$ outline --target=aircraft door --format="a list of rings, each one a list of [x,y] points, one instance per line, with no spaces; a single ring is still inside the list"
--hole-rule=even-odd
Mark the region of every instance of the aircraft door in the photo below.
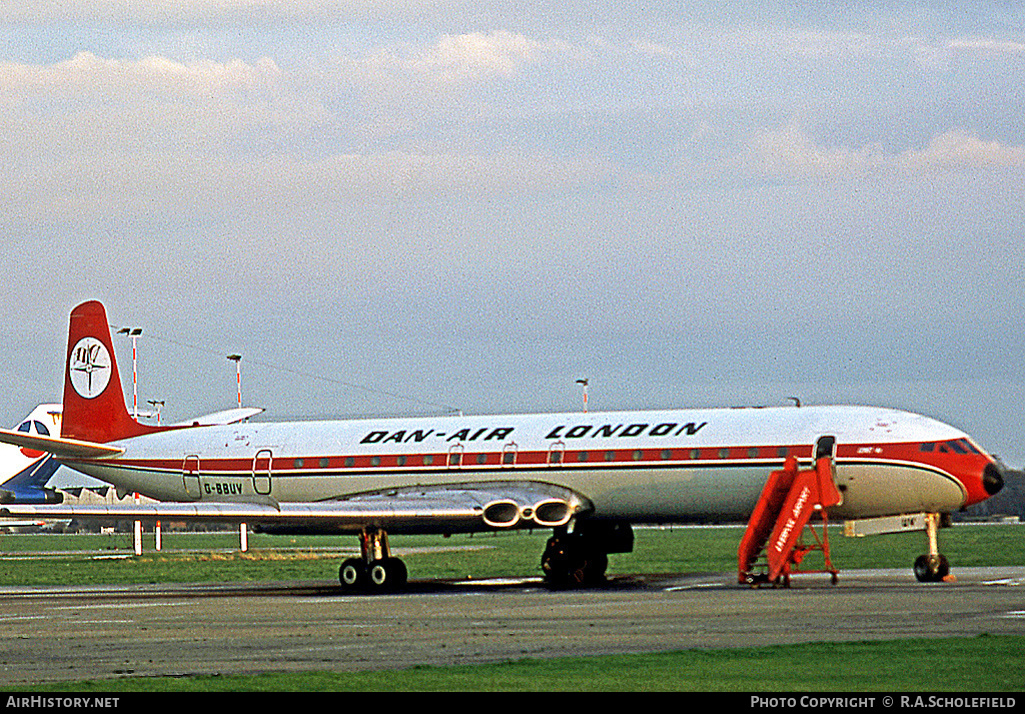
[[[188,455],[183,459],[182,472],[183,484],[187,498],[197,500],[201,498],[201,490],[199,480],[199,459],[198,455]]]
[[[836,437],[827,435],[819,437],[816,441],[814,456],[815,461],[824,456],[829,458],[835,461],[836,449]]]
[[[508,467],[515,466],[518,450],[518,445],[514,442],[510,441],[504,445],[502,455],[502,467]]]
[[[272,479],[272,451],[269,449],[260,449],[254,457],[252,467],[252,474],[253,486],[256,493],[262,495],[268,495],[271,493]]]
[[[462,467],[462,460],[464,452],[464,447],[462,443],[452,444],[449,450],[448,459],[448,467],[450,470],[459,469]]]
[[[566,444],[562,440],[554,442],[550,447],[548,454],[547,462],[549,466],[561,466],[564,460]]]
[[[836,495],[839,500],[835,505],[842,505],[845,492],[847,488],[847,483],[841,484],[838,478],[838,472],[836,463],[837,447],[837,441],[835,436],[828,435],[824,435],[819,437],[816,441],[814,453],[814,463],[817,463],[819,459],[825,457],[829,459],[832,485],[836,490]]]

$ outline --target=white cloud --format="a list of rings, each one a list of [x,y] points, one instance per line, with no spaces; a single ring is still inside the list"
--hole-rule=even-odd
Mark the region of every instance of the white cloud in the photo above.
[[[416,64],[440,81],[455,81],[463,79],[478,79],[495,75],[504,76],[512,75],[521,65],[537,60],[544,50],[553,46],[527,38],[523,35],[504,31],[497,31],[489,34],[477,33],[442,36]]]
[[[965,170],[1012,167],[1025,168],[1025,146],[1008,146],[995,141],[984,141],[975,136],[959,130],[951,130],[932,139],[924,149],[906,151],[893,158],[893,163],[896,167],[911,171],[961,171]]]
[[[433,88],[512,77],[523,67],[549,60],[555,54],[565,50],[565,43],[553,40],[547,41],[536,40],[521,34],[500,30],[487,33],[469,33],[457,35],[443,35],[429,44],[409,43],[378,48],[361,57],[346,53],[334,59],[333,75],[350,84],[369,83],[363,90],[366,94],[382,92],[389,96],[400,95],[424,83]]]
[[[738,159],[742,167],[763,175],[799,179],[805,178],[822,179],[859,177],[871,172],[882,173],[904,172],[914,174],[1006,168],[1025,168],[1025,147],[1005,145],[995,141],[984,141],[969,133],[955,129],[933,137],[925,147],[908,149],[898,153],[886,152],[878,143],[859,147],[837,146],[828,147],[816,142],[813,137],[796,125],[792,124],[782,129],[760,132],[751,137],[746,153]]]
[[[83,51],[74,55],[71,59],[49,65],[35,65],[7,62],[0,63],[0,94],[9,95],[24,92],[104,93],[117,96],[136,91],[152,93],[198,97],[208,97],[229,92],[273,93],[277,91],[283,74],[271,58],[262,58],[251,64],[237,59],[221,62],[206,60],[181,62],[153,55],[139,60],[126,60],[100,57],[91,52]]]
[[[979,52],[1017,56],[1025,54],[1025,43],[1013,41],[1004,41],[991,38],[954,39],[948,43],[948,47],[952,50],[978,53]]]

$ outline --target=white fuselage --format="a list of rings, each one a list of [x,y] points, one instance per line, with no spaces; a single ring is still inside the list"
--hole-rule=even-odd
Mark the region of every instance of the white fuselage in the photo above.
[[[845,500],[830,512],[848,518],[924,511],[949,513],[977,500],[982,469],[992,461],[959,430],[921,415],[880,408],[835,406],[400,418],[315,422],[247,423],[173,430],[112,442],[125,450],[119,458],[67,461],[71,466],[123,489],[167,501],[229,501],[304,502],[418,485],[495,482],[540,482],[568,488],[592,502],[595,517],[654,522],[747,518],[770,472],[779,468],[788,454],[810,463],[816,441],[825,435],[836,439],[836,480]]]

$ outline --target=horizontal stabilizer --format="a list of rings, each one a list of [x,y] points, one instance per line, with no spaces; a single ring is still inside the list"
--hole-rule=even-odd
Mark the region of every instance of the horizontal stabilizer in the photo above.
[[[245,420],[266,411],[263,408],[243,407],[216,412],[173,424],[173,426],[202,426],[234,424]]]
[[[51,453],[60,458],[107,458],[117,456],[123,453],[125,449],[104,444],[73,439],[45,436],[4,429],[0,429],[0,442],[39,451]]]

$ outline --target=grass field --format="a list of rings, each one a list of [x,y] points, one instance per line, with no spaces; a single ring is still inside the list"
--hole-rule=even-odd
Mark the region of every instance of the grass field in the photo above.
[[[1025,637],[986,636],[972,638],[881,642],[824,643],[723,650],[694,650],[647,654],[521,660],[493,665],[441,667],[422,666],[398,671],[274,673],[243,676],[160,677],[49,684],[31,687],[33,692],[205,692],[522,691],[695,691],[734,692],[1022,692],[1022,653]]]
[[[727,650],[696,650],[638,655],[520,661],[470,667],[418,667],[401,671],[354,673],[320,672],[234,676],[123,679],[33,686],[31,691],[122,692],[157,691],[633,691],[740,691],[763,692],[811,691],[1021,691],[1025,685],[1025,637],[983,636],[974,638],[851,643],[825,643]],[[131,555],[131,539],[122,535],[0,535],[1,585],[95,584],[277,580],[334,580],[341,560],[356,548],[352,538],[250,536],[250,553],[238,553],[237,534],[164,534],[164,551],[157,553],[148,535],[143,556]],[[407,561],[412,578],[475,578],[540,575],[539,557],[548,533],[520,533],[489,536],[440,538],[394,537],[391,545]],[[634,573],[731,572],[736,568],[736,546],[742,531],[734,528],[637,529],[634,553],[611,556],[610,574]],[[980,565],[1025,565],[1025,525],[957,526],[941,532],[941,548],[956,568]],[[908,568],[925,543],[921,532],[854,540],[832,532],[833,562],[842,570],[868,568]],[[844,677],[836,677],[836,663],[842,663]]]

